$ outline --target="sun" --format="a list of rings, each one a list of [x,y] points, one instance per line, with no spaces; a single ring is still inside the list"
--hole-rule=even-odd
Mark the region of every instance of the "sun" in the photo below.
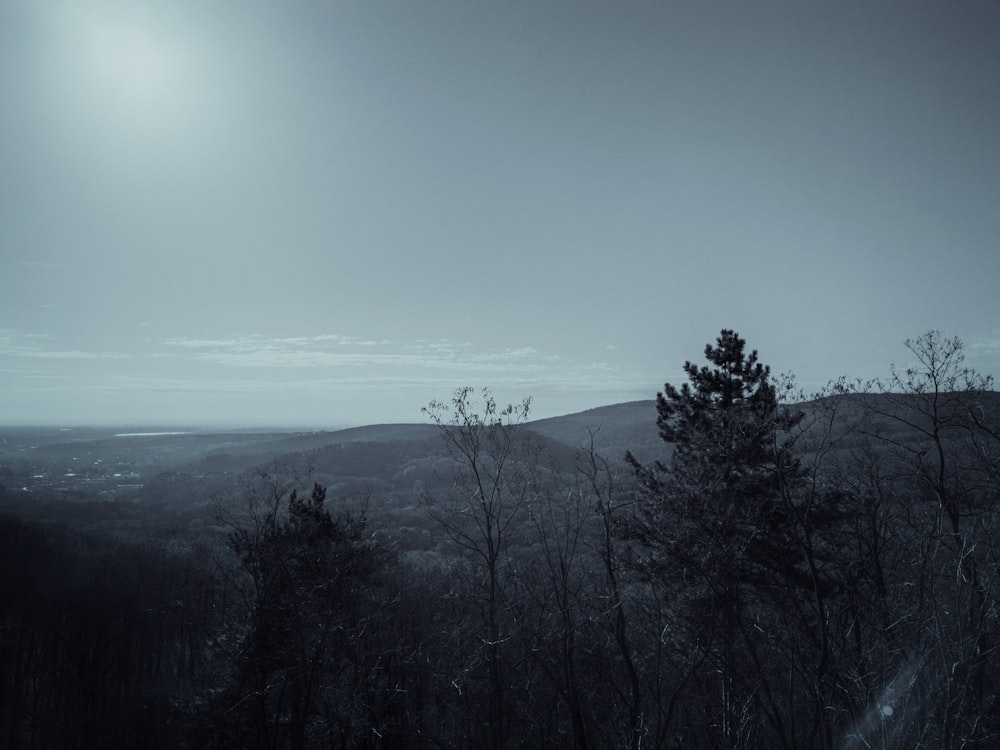
[[[225,44],[204,31],[200,16],[187,5],[166,0],[47,0],[33,5],[31,20],[36,31],[26,62],[34,97],[46,128],[67,164],[78,158],[94,168],[87,173],[109,185],[118,180],[131,186],[180,184],[192,164],[200,164],[212,151],[220,109],[218,101],[217,49]]]
[[[137,106],[146,105],[156,98],[165,95],[170,86],[171,62],[168,52],[150,30],[126,23],[106,23],[96,30],[93,41],[92,54],[93,73],[97,76],[97,82],[105,86],[109,95]]]
[[[167,45],[156,35],[155,30],[134,22],[119,20],[109,20],[94,24],[88,58],[89,71],[104,106],[113,108],[120,114],[139,117],[156,116],[168,111],[176,97],[177,65]]]
[[[59,77],[56,85],[66,99],[81,107],[95,123],[112,131],[155,128],[176,120],[193,90],[190,73],[194,66],[187,28],[167,4],[118,2],[59,2],[55,0],[44,17],[50,20],[54,35],[62,43],[57,54]]]

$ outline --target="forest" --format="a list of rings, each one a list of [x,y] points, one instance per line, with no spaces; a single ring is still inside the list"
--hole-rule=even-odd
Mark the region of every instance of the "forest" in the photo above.
[[[48,503],[44,518],[23,498],[0,515],[0,748],[246,748],[263,749],[544,748],[705,749],[990,748],[1000,746],[1000,399],[990,378],[965,367],[962,341],[931,331],[905,343],[909,363],[870,383],[841,379],[805,398],[787,376],[775,376],[735,331],[726,329],[704,350],[704,361],[685,363],[686,383],[666,384],[649,408],[657,446],[606,451],[597,423],[570,451],[531,427],[529,402],[499,405],[488,391],[464,388],[424,409],[437,453],[423,457],[429,437],[394,444],[417,505],[385,502],[391,482],[332,476],[332,461],[360,463],[367,455],[359,445],[314,446],[297,458],[262,464],[232,454],[208,490],[190,475],[162,475],[158,486],[170,507],[156,515],[141,500]],[[211,519],[184,515],[196,499]]]

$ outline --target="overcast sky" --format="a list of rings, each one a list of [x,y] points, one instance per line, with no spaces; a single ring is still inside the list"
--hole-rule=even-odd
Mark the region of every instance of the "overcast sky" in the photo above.
[[[428,0],[291,2],[0,0],[0,423],[292,425],[321,426],[421,420],[420,407],[462,385],[491,386],[503,401],[532,395],[537,417],[652,396],[725,327],[737,329],[776,371],[792,371],[808,391],[840,375],[870,378],[907,359],[902,340],[935,328],[965,340],[968,363],[985,373],[1000,373],[1000,2],[632,2]]]

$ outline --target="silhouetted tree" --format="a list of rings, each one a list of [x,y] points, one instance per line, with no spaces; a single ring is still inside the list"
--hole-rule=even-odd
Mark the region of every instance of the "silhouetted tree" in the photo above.
[[[533,489],[533,472],[537,466],[538,454],[522,429],[530,408],[530,400],[500,408],[488,390],[483,391],[480,412],[472,400],[473,388],[457,389],[449,403],[433,402],[423,411],[438,427],[450,454],[458,464],[451,495],[429,506],[430,515],[439,523],[455,544],[465,552],[482,575],[481,598],[485,630],[480,637],[487,669],[488,699],[484,744],[493,750],[507,745],[511,722],[508,707],[509,686],[504,654],[512,634],[505,629],[505,565],[511,542]]]
[[[876,380],[859,388],[864,395],[881,394],[879,398],[867,398],[867,407],[873,417],[880,417],[883,430],[872,434],[896,448],[900,456],[905,455],[919,486],[936,500],[952,534],[959,537],[963,520],[980,513],[995,501],[990,474],[995,467],[996,447],[1000,442],[995,432],[996,418],[991,397],[992,379],[964,366],[964,346],[958,337],[948,338],[938,331],[929,331],[914,339],[903,342],[915,361],[902,370],[893,367],[889,380]],[[893,428],[906,428],[906,443],[893,439]]]
[[[787,744],[784,719],[770,698],[772,688],[763,678],[762,657],[752,623],[759,611],[748,608],[746,589],[779,591],[789,586],[808,585],[801,568],[802,558],[792,541],[792,528],[783,497],[800,475],[799,463],[790,450],[788,434],[801,420],[801,414],[780,405],[786,386],[772,381],[770,368],[760,363],[755,349],[747,355],[745,341],[735,331],[726,329],[704,350],[708,365],[683,364],[689,380],[679,388],[668,383],[656,399],[659,436],[674,448],[670,459],[644,467],[630,452],[626,457],[646,491],[635,534],[653,551],[648,560],[649,572],[664,581],[684,582],[677,592],[686,599],[692,638],[713,659],[712,670],[719,674],[717,693],[721,699],[718,742],[729,749],[754,744],[754,724],[747,715],[763,712],[773,726],[775,736]]]
[[[879,722],[862,721],[857,730],[858,746],[871,746],[874,736],[886,747],[920,738],[939,747],[985,748],[995,746],[1000,730],[995,711],[1000,689],[995,680],[998,632],[995,602],[1000,594],[1000,552],[996,537],[1000,443],[997,394],[992,391],[992,379],[964,366],[964,348],[960,339],[932,331],[904,342],[912,359],[904,369],[893,367],[889,378],[842,388],[845,395],[859,400],[865,412],[860,428],[867,440],[862,457],[865,471],[854,470],[845,477],[857,505],[871,514],[872,520],[859,538],[867,541],[851,593],[857,603],[853,627],[863,659],[858,661],[855,680],[894,709],[894,734],[878,736]],[[876,595],[863,600],[864,585]]]
[[[365,532],[365,517],[346,513],[333,517],[326,508],[326,489],[317,483],[307,499],[282,480],[265,472],[246,488],[246,520],[230,513],[224,517],[232,528],[227,542],[236,559],[241,576],[237,581],[244,606],[237,610],[237,626],[241,626],[236,644],[234,681],[216,701],[212,740],[218,747],[299,748],[310,746],[319,737],[335,738],[341,747],[354,747],[371,732],[372,719],[357,701],[370,687],[362,639],[367,619],[377,614],[364,608],[365,591],[386,562],[385,552]]]

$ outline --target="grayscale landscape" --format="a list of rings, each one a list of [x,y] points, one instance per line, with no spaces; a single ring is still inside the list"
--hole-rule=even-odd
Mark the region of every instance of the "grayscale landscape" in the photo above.
[[[911,750],[990,750],[1000,745],[1000,210],[1000,6],[996,2],[733,0],[0,0],[0,747],[15,750],[515,750]]]

